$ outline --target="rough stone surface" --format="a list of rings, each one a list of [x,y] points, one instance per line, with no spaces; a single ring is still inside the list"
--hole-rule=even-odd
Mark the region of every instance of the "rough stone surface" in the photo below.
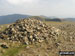
[[[22,20],[18,20],[14,23],[8,26],[8,28],[0,34],[1,37],[0,38],[3,39],[7,39],[7,40],[20,42],[24,44],[28,44],[26,45],[32,44],[38,42],[40,43],[46,40],[48,41],[49,38],[55,38],[55,41],[60,34],[61,32],[61,30],[54,27],[51,27],[47,25],[41,21],[36,19],[20,19]]]

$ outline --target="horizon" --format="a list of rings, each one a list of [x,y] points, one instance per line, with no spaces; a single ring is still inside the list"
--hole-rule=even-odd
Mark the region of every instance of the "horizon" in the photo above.
[[[75,17],[63,17],[51,16],[41,15],[28,15],[30,16],[43,16],[51,18],[63,18],[61,19],[68,18],[75,18]],[[27,15],[29,14],[7,14],[5,15],[0,15],[1,16],[5,16],[16,15]]]

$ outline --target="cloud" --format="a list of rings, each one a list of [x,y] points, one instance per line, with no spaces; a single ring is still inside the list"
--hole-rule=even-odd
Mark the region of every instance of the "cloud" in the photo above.
[[[75,0],[0,0],[0,15],[8,14],[17,13],[21,14],[20,13],[22,14],[26,14],[37,15],[41,15],[54,16],[75,16],[75,12],[74,14],[75,10]]]
[[[26,3],[31,3],[35,1],[36,0],[6,0],[7,2],[14,5],[18,5]]]

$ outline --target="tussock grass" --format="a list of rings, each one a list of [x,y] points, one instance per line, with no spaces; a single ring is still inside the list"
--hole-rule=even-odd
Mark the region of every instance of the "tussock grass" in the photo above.
[[[24,49],[27,45],[21,45],[21,46],[13,48],[6,49],[5,51],[6,52],[1,55],[3,56],[16,56],[20,51]]]

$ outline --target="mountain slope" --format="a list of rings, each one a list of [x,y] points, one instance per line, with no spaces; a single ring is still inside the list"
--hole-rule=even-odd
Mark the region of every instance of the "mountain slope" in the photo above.
[[[7,24],[15,22],[16,20],[29,17],[31,15],[27,15],[17,14],[12,14],[10,15],[0,16],[0,24]]]
[[[75,21],[75,18],[67,18],[64,20],[69,21]]]
[[[42,21],[53,21],[57,22],[68,21],[75,21],[75,18],[63,18],[65,19],[57,18],[53,18],[45,16],[32,16],[28,15],[16,14],[12,14],[10,15],[0,16],[0,24],[9,24],[14,22],[19,19],[29,18],[27,17],[38,19]]]

